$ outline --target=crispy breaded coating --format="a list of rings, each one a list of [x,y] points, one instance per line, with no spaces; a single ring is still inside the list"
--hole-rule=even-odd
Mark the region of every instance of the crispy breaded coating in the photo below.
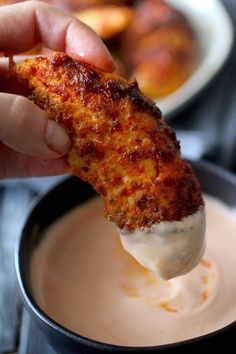
[[[120,229],[134,230],[141,227],[149,227],[158,222],[165,221],[179,220],[196,212],[203,202],[198,182],[190,166],[181,159],[179,144],[173,131],[166,123],[156,105],[141,93],[136,82],[129,83],[124,79],[113,74],[105,73],[90,65],[80,62],[76,62],[63,53],[57,53],[52,57],[39,57],[22,61],[15,66],[15,75],[31,89],[31,99],[44,110],[66,130],[72,140],[72,148],[68,155],[68,160],[71,173],[92,184],[95,189],[104,199],[106,217],[118,225]]]

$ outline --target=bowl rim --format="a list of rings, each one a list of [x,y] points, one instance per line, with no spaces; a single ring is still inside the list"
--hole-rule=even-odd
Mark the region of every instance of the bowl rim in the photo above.
[[[190,76],[178,89],[161,99],[156,98],[155,100],[162,111],[164,116],[169,120],[175,117],[177,113],[181,111],[201,94],[218,75],[229,59],[233,46],[235,34],[233,24],[229,10],[221,0],[204,0],[204,5],[202,1],[174,0],[167,0],[171,5],[179,10],[185,15],[194,31],[200,48],[199,60],[193,72]],[[221,22],[221,27],[219,28],[217,20]],[[204,16],[204,20],[199,21],[202,16]]]
[[[98,341],[91,338],[80,335],[68,329],[53,319],[42,310],[37,304],[33,297],[27,284],[24,268],[24,257],[22,257],[25,241],[29,233],[27,231],[27,226],[33,214],[44,200],[52,194],[61,186],[68,184],[73,177],[73,175],[58,183],[51,189],[40,196],[35,198],[31,204],[21,233],[15,248],[15,265],[16,273],[21,295],[23,299],[24,304],[30,313],[43,324],[47,326],[52,330],[59,333],[69,339],[74,341],[97,349],[101,349],[107,352],[114,352],[119,351],[134,352],[155,352],[156,350],[175,349],[183,347],[189,344],[197,343],[217,336],[236,326],[236,320],[220,329],[197,337],[177,342],[167,344],[147,346],[128,346],[111,344]],[[236,185],[236,176],[230,172],[208,161],[200,160],[202,161],[193,161],[189,162],[194,166],[199,166],[200,168],[207,169],[208,171],[229,182]]]

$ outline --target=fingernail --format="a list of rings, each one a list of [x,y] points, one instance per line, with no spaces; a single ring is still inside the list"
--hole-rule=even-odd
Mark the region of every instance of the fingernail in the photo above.
[[[105,72],[114,72],[116,68],[112,58],[109,54],[106,58],[97,57],[95,58],[87,58],[83,53],[79,53],[79,54],[72,51],[67,51],[68,56],[72,58],[75,61],[79,61],[87,63],[96,67]]]
[[[63,130],[56,122],[52,120],[48,120],[47,126],[45,134],[45,142],[50,149],[57,153],[62,155],[68,152],[70,147],[70,140],[68,136]]]

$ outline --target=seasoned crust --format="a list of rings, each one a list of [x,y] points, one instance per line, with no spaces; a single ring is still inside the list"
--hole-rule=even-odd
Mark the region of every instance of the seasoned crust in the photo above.
[[[68,155],[68,160],[70,167],[70,172],[93,185],[95,189],[104,199],[106,217],[118,225],[122,229],[134,230],[139,227],[149,227],[153,224],[165,220],[179,220],[197,211],[203,202],[198,182],[190,166],[180,158],[180,148],[174,132],[167,125],[156,105],[141,93],[136,82],[129,83],[125,80],[112,74],[105,73],[90,65],[80,62],[75,62],[63,53],[56,53],[52,58],[41,57],[25,60],[17,64],[15,68],[15,74],[19,80],[26,83],[31,90],[31,99],[40,107],[46,111],[65,129],[72,139],[72,148]]]

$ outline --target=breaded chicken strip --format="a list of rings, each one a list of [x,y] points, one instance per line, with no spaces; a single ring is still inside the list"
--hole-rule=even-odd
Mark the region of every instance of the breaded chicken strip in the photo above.
[[[179,144],[173,131],[167,125],[156,105],[142,95],[136,82],[128,83],[123,79],[108,73],[104,73],[88,64],[74,61],[64,54],[59,53],[50,58],[42,57],[25,60],[17,64],[15,69],[17,77],[21,80],[26,80],[31,90],[31,99],[41,108],[46,111],[65,129],[72,139],[72,149],[68,156],[68,160],[73,174],[92,184],[97,192],[104,198],[106,215],[122,229],[126,228],[132,230],[138,227],[145,227],[164,220],[179,220],[197,211],[202,203],[202,199],[198,182],[190,166],[181,159]]]
[[[72,148],[68,156],[71,173],[90,183],[104,200],[106,217],[117,225],[124,232],[131,233],[136,230],[150,229],[154,225],[164,222],[180,221],[187,217],[197,213],[203,205],[199,184],[190,166],[181,159],[179,144],[173,131],[166,123],[156,105],[141,93],[136,82],[129,83],[125,80],[113,74],[105,73],[90,65],[80,62],[75,62],[64,53],[57,53],[52,57],[41,57],[25,60],[15,65],[15,73],[17,78],[28,85],[31,91],[30,98],[64,128],[72,139]]]

